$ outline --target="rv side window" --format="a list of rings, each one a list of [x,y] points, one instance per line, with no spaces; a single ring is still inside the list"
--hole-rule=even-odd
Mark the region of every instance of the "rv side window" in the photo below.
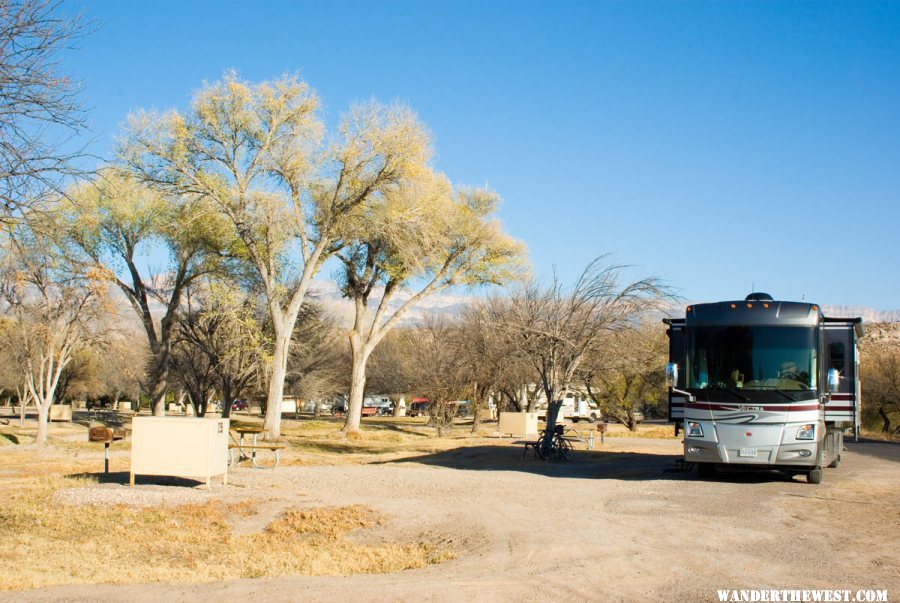
[[[833,368],[839,371],[843,371],[845,364],[845,348],[843,343],[839,342],[834,342],[829,344],[828,348],[829,362],[829,368]]]

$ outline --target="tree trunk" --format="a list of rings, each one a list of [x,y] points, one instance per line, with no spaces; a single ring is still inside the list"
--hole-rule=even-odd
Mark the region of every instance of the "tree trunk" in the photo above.
[[[270,441],[280,439],[281,417],[281,405],[284,387],[290,341],[290,331],[283,328],[281,329],[276,328],[276,335],[272,361],[272,373],[270,379],[266,404],[264,427],[266,439]]]
[[[230,383],[227,379],[223,381],[222,386],[223,404],[221,416],[223,418],[229,418],[234,400],[234,394]]]
[[[357,342],[351,341],[352,359],[351,384],[348,409],[346,419],[342,431],[346,434],[359,431],[360,426],[366,379],[365,369],[368,356],[365,352],[362,345]]]
[[[888,434],[891,430],[891,421],[883,406],[878,408],[878,413],[882,419],[883,422],[882,433]]]
[[[36,403],[38,412],[38,429],[35,444],[42,446],[46,444],[48,432],[49,402],[45,403]]]
[[[482,402],[486,408],[487,391],[483,397],[479,395],[479,391],[476,383],[473,387],[473,395],[471,403],[472,404],[473,420],[473,424],[471,433],[475,434],[480,423]]]
[[[550,451],[552,443],[553,435],[557,422],[558,417],[562,404],[562,397],[558,400],[548,403],[546,428],[541,445],[542,449],[546,451]]]
[[[166,412],[165,403],[167,384],[167,370],[164,377],[158,377],[159,369],[157,369],[157,376],[154,377],[150,392],[151,407],[153,416],[165,416]]]
[[[522,390],[522,394],[523,402],[524,409],[520,410],[520,412],[522,411],[530,413],[534,413],[536,409],[535,408],[537,401],[537,389],[530,396],[527,385],[525,385]]]

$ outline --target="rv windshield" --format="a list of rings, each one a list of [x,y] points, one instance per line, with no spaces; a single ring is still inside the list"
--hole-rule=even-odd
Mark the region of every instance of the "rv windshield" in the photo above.
[[[687,387],[697,389],[720,388],[733,390],[808,391],[817,389],[817,370],[816,333],[815,328],[803,327],[742,326],[699,327],[688,329],[688,352],[686,361]]]

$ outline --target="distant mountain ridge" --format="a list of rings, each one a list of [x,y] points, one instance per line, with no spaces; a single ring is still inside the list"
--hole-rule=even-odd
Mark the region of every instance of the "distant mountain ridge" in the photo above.
[[[419,323],[427,316],[443,315],[451,317],[457,315],[476,297],[464,292],[443,292],[426,297],[404,317],[401,323],[408,326]],[[839,318],[862,317],[865,323],[891,323],[900,322],[900,310],[879,311],[868,307],[858,306],[822,305],[822,311],[827,316]],[[348,323],[352,321],[352,304],[342,296],[336,284],[328,281],[316,281],[314,286],[315,296],[327,305],[341,322]],[[668,306],[661,314],[671,316],[683,316],[685,307],[693,302],[682,301]],[[410,293],[402,291],[389,306],[396,308]],[[370,307],[375,307],[377,299],[377,293],[370,303]]]
[[[877,311],[871,308],[859,306],[845,306],[823,305],[822,310],[825,315],[838,318],[861,317],[865,323],[871,323],[900,322],[900,310]]]

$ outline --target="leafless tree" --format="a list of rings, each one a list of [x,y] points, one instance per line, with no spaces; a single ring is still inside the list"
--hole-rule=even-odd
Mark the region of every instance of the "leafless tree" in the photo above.
[[[233,403],[253,380],[261,381],[261,373],[264,369],[267,337],[264,331],[264,315],[257,292],[242,290],[235,282],[206,280],[188,290],[185,303],[178,314],[173,351],[173,359],[177,379],[189,393],[197,415],[204,416],[209,397],[217,390],[222,395],[223,416],[228,417]]]
[[[623,266],[606,264],[606,256],[600,256],[587,266],[572,288],[567,288],[555,277],[547,287],[534,280],[511,296],[510,312],[496,327],[502,330],[511,351],[529,362],[548,402],[547,429],[542,445],[549,449],[562,401],[577,378],[577,373],[586,357],[600,348],[608,334],[616,332],[635,324],[643,313],[659,306],[669,292],[659,279],[650,276],[621,286]]]
[[[390,396],[394,405],[393,412],[396,417],[400,409],[399,401],[401,396],[411,396],[415,394],[415,378],[418,362],[418,350],[421,337],[418,329],[406,326],[402,326],[386,335],[384,339],[373,353],[368,363],[366,382],[366,394],[385,394]]]
[[[431,407],[429,411],[429,425],[435,428],[439,437],[444,436],[451,429],[457,408],[449,402],[463,399],[469,391],[470,378],[454,350],[453,340],[457,338],[458,323],[443,317],[428,317],[416,331],[418,342],[416,349],[416,368],[413,379],[413,384],[417,392],[431,400]]]
[[[313,400],[317,402],[315,414],[321,413],[321,400],[347,391],[347,377],[349,373],[349,358],[347,353],[346,336],[320,304],[313,300],[308,300],[302,307],[294,330],[288,362],[285,386],[286,390],[299,400]]]
[[[459,364],[467,376],[469,393],[466,397],[471,400],[473,412],[473,433],[477,430],[479,422],[491,396],[506,391],[521,412],[527,410],[520,397],[523,383],[527,383],[527,378],[521,379],[523,364],[516,354],[511,353],[505,340],[503,331],[496,328],[497,321],[509,308],[509,300],[499,297],[492,297],[487,300],[476,302],[466,307],[460,315],[451,346]]]
[[[85,274],[77,272],[47,252],[48,243],[32,232],[21,229],[8,242],[0,286],[4,306],[16,328],[4,330],[9,338],[5,343],[12,350],[28,391],[38,408],[38,423],[37,444],[46,443],[49,407],[55,401],[62,372],[81,348],[102,340],[104,334],[96,328],[99,316],[107,310],[103,307],[105,287],[89,273]]]
[[[75,172],[72,160],[81,154],[81,149],[73,149],[73,138],[85,128],[84,116],[76,97],[79,88],[71,79],[60,72],[60,55],[85,33],[82,20],[76,15],[64,15],[61,0],[0,0],[0,224],[8,224],[22,217],[24,211],[37,206],[51,194],[60,191],[64,179]]]

